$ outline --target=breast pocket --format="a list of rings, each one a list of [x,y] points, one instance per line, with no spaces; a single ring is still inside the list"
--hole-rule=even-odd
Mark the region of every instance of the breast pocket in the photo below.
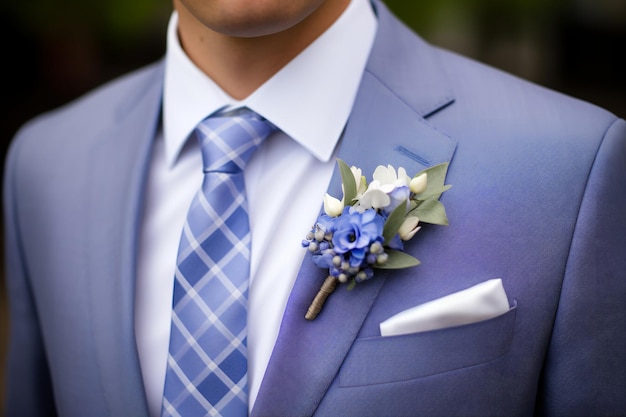
[[[495,318],[467,325],[406,335],[357,339],[342,366],[339,376],[339,386],[346,387],[379,384],[409,380],[485,363],[501,357],[509,350],[513,336],[517,305],[514,301],[512,308],[507,312]]]

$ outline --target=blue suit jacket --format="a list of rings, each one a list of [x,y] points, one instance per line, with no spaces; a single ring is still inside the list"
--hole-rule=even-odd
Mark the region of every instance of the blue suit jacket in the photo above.
[[[606,111],[531,84],[424,43],[390,15],[383,5],[375,3],[380,25],[355,104],[340,145],[339,157],[371,173],[377,164],[403,166],[410,172],[451,160],[447,181],[454,187],[443,196],[451,226],[425,226],[406,248],[423,262],[418,268],[383,273],[350,292],[338,289],[315,322],[304,321],[304,312],[326,275],[306,258],[289,300],[277,342],[253,412],[256,416],[523,415],[540,414],[593,415],[626,413],[626,123]],[[36,119],[19,132],[6,163],[5,194],[8,276],[12,324],[7,401],[9,416],[49,415],[53,406],[64,416],[144,416],[147,412],[133,328],[135,257],[148,159],[160,116],[163,66],[161,62],[106,86],[61,109]],[[498,318],[474,324],[404,336],[380,338],[378,324],[395,313],[492,278],[502,278],[512,309]],[[331,187],[337,196],[337,177]]]

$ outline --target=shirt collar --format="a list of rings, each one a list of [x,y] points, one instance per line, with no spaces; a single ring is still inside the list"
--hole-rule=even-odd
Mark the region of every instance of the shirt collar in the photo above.
[[[173,166],[188,137],[199,122],[209,115],[225,107],[246,106],[264,117],[322,161],[329,161],[349,116],[376,31],[377,21],[368,0],[352,0],[349,6],[330,28],[271,78],[244,100],[238,101],[231,97],[190,61],[180,46],[177,35],[177,13],[173,13],[168,26],[164,94],[164,129],[165,153],[168,166]]]

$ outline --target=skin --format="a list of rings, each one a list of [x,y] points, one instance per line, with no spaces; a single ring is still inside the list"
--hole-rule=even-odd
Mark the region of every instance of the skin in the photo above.
[[[179,37],[183,48],[193,62],[233,98],[240,99],[247,97],[317,38],[338,18],[348,5],[351,0],[174,0],[174,6],[179,16]]]

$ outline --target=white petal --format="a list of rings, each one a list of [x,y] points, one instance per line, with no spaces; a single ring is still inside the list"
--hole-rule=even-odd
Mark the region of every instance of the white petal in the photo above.
[[[360,181],[357,185],[357,196],[359,196],[363,194],[367,189],[367,184],[365,176],[361,176],[361,180]]]
[[[403,237],[401,237],[402,240],[407,241],[414,237],[414,236],[421,228],[421,226],[419,226],[417,227]]]
[[[354,166],[353,166],[350,168],[353,175],[357,184],[360,182],[362,174],[362,170],[361,169]]]
[[[336,217],[340,215],[344,207],[344,203],[340,200],[331,196],[327,193],[326,193],[323,200],[324,206],[324,210],[326,214],[332,217]]]
[[[352,166],[351,171],[354,177],[356,185],[357,192],[356,195],[358,197],[360,196],[366,191],[367,187],[366,180],[364,176],[362,175],[362,171],[361,169],[354,166]]]
[[[398,233],[401,239],[406,241],[412,238],[417,232],[420,228],[418,226],[419,222],[419,218],[414,216],[410,216],[405,219],[403,223],[399,228]]]
[[[392,183],[397,179],[396,175],[395,170],[390,164],[386,167],[380,165],[375,169],[373,176],[374,180],[378,180],[382,184],[388,184]]]
[[[418,176],[410,180],[410,186],[409,184],[410,189],[413,193],[417,194],[421,193],[425,191],[427,187],[427,173],[423,173]]]
[[[381,186],[381,182],[378,180],[373,180],[368,186],[367,190],[365,191],[381,189],[380,188]]]
[[[402,167],[398,168],[397,180],[397,184],[400,186],[409,186],[410,181],[410,177],[406,174],[406,170]]]
[[[388,195],[382,191],[378,189],[368,189],[364,194],[359,201],[359,205],[366,208],[373,208],[377,209],[379,208],[383,208],[389,205],[391,201]]]

